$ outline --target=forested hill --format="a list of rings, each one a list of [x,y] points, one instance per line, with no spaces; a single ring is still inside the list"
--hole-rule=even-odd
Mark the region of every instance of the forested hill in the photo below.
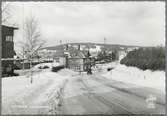
[[[141,46],[131,46],[125,45],[113,44],[109,44],[95,43],[69,43],[68,46],[71,47],[80,45],[82,47],[86,49],[86,48],[90,48],[88,49],[93,48],[99,47],[103,49],[103,48],[107,50],[117,50],[129,48],[139,47]],[[61,45],[51,46],[42,48],[42,49],[53,50],[61,50],[68,44],[63,44]]]

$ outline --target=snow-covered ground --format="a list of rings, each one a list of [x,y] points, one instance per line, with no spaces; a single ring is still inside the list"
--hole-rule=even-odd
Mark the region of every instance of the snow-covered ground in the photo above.
[[[103,76],[109,79],[120,81],[128,83],[135,84],[139,86],[145,87],[149,87],[157,89],[163,92],[164,94],[165,92],[165,71],[157,71],[145,70],[145,71],[138,69],[140,68],[132,67],[128,67],[124,65],[122,65],[118,63],[114,63],[106,65],[102,66],[104,67],[115,67],[112,71],[106,72],[104,72]]]
[[[57,62],[54,62],[50,63],[41,63],[34,66],[30,69],[25,69],[17,70],[13,71],[21,76],[27,75],[28,73],[28,76],[31,72],[36,73],[38,73],[42,71],[46,66],[50,69],[55,66],[59,66],[60,64]],[[46,67],[46,69],[47,69],[47,68]]]
[[[60,96],[61,89],[62,89],[65,83],[71,76],[73,74],[72,71],[68,71],[68,74],[64,75],[61,74],[64,74],[63,71],[60,74],[53,72],[52,72],[49,70],[44,70],[43,72],[36,74],[32,76],[33,80],[33,82],[31,85],[30,81],[30,77],[24,76],[10,77],[6,78],[2,78],[2,114],[18,114],[22,113],[26,114],[43,114],[51,112],[49,111],[54,109],[56,105],[58,105],[59,100]],[[64,71],[65,72],[67,72],[68,69],[64,69],[67,71]],[[32,108],[35,110],[30,110]],[[39,111],[43,111],[41,112],[39,113]],[[40,109],[43,108],[42,110]]]
[[[70,79],[78,78],[79,73],[66,69],[61,70],[57,73],[49,71],[52,66],[57,66],[60,64],[56,63],[42,63],[44,64],[39,64],[33,67],[33,71],[34,70],[38,69],[38,67],[43,66],[47,66],[50,68],[37,73],[33,73],[32,80],[33,78],[33,83],[30,83],[30,75],[16,76],[14,77],[2,78],[2,114],[22,114],[20,113],[27,114],[54,114],[56,111],[55,107],[59,104],[61,97],[61,93],[62,89],[67,81]],[[98,66],[94,68],[94,73],[99,72],[99,68],[101,70],[100,74],[105,77],[109,79],[120,81],[133,84],[144,87],[148,87],[155,88],[165,93],[165,72],[163,71],[154,71],[148,70],[144,71],[134,67],[128,67],[124,65],[119,64],[119,62],[113,62],[111,63],[106,64],[102,64],[96,65]],[[79,89],[73,90],[72,87],[68,87],[70,92],[69,93],[67,97],[74,94],[72,92],[76,93],[80,93]],[[108,71],[108,73],[106,69],[109,67],[115,68],[111,71]],[[81,75],[79,76],[83,76],[85,75]]]
[[[96,72],[96,71],[101,72],[105,69],[109,68],[113,68],[117,66],[119,63],[120,62],[110,62],[112,63],[100,64],[96,64],[96,66],[91,68],[93,69],[92,70]]]
[[[61,65],[57,62],[53,62],[49,63],[41,63],[34,66],[33,69],[39,69],[41,67],[42,68],[46,66],[50,68],[55,67],[53,66],[57,66]]]

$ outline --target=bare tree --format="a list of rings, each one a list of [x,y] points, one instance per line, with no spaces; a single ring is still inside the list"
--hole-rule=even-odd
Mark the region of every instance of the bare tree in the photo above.
[[[12,15],[11,14],[11,7],[10,3],[4,2],[2,2],[1,10],[2,12],[2,23],[8,23],[8,22]]]
[[[30,76],[31,74],[30,79],[31,79],[30,82],[33,83],[32,71],[33,73],[31,66],[32,68],[32,60],[36,57],[37,59],[38,55],[38,50],[44,45],[44,41],[41,38],[40,28],[39,25],[38,20],[33,16],[29,16],[31,17],[26,18],[24,28],[23,26],[24,32],[23,30],[24,34],[24,39],[22,39],[26,41],[20,43],[22,43],[22,52],[24,58],[25,58],[24,56],[26,56],[26,57],[30,62],[30,67],[31,71],[29,72],[31,72]],[[24,60],[23,61],[23,66],[24,64]]]
[[[23,42],[24,51],[27,51],[26,55],[27,57],[31,57],[32,58],[36,56],[38,51],[44,44],[44,40],[41,39],[41,36],[39,24],[37,19],[33,16],[32,16],[28,18],[26,18],[24,29],[25,41],[26,42]]]

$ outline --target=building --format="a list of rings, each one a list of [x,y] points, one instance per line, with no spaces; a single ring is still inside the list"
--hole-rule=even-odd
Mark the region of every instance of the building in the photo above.
[[[68,56],[67,67],[73,70],[78,71],[84,71],[84,59],[86,58],[83,53],[77,50],[73,51],[70,51],[70,56]]]
[[[75,48],[69,44],[65,44],[67,45],[63,46],[64,49],[55,50],[55,52],[51,53],[49,53],[49,54],[53,60],[53,62],[56,62],[60,64],[61,65],[65,66],[67,68],[72,69],[72,70],[81,72],[86,71],[89,69],[91,69],[92,65],[95,65],[95,59],[94,57],[90,57],[90,52],[89,54],[88,50],[81,50],[81,46],[80,45],[76,45]],[[50,52],[46,49],[44,49],[40,51],[40,56],[41,54],[42,58],[47,56],[46,53]]]
[[[121,61],[126,55],[127,54],[125,50],[119,50],[118,53],[119,61]]]
[[[14,63],[13,65],[14,61],[14,55],[16,55],[16,54],[14,50],[14,41],[13,43],[14,30],[19,29],[15,27],[2,25],[1,27],[3,28],[1,28],[2,32],[1,30],[2,34],[2,56],[1,60],[2,66],[2,76],[5,75],[12,75],[14,70]]]
[[[74,51],[70,51],[70,57],[68,57],[67,62],[67,67],[75,71],[83,72],[85,71],[89,71],[87,70],[91,69],[92,66],[95,65],[95,61],[93,57],[89,57],[88,55],[89,53],[88,51],[84,51],[76,50]]]
[[[38,51],[38,54],[42,63],[42,61],[47,62],[48,61],[49,62],[54,60],[53,57],[55,53],[56,55],[57,50],[52,50],[42,49]]]
[[[53,62],[56,62],[60,64],[61,65],[66,66],[66,56],[64,52],[65,51],[57,51],[53,56]]]

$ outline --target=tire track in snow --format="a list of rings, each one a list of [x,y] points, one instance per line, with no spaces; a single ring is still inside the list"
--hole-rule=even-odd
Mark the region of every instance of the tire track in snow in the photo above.
[[[91,87],[88,86],[88,82],[87,84],[82,78],[81,81],[84,86],[88,92],[90,96],[91,96],[99,101],[112,109],[115,107],[119,108],[120,111],[119,111],[117,113],[120,114],[120,112],[121,111],[122,112],[125,114],[137,114],[134,112],[130,111],[120,104],[118,103],[114,103],[108,100],[102,96],[95,94],[97,93],[92,92],[92,91]],[[116,111],[113,112],[115,113],[117,112]]]
[[[146,98],[146,97],[137,93],[131,91],[124,88],[123,88],[116,86],[113,85],[107,82],[106,80],[110,81],[110,80],[106,78],[105,77],[105,80],[103,76],[99,76],[102,78],[96,77],[98,76],[93,76],[92,80],[93,78],[94,80],[102,83],[107,86],[118,90],[126,93],[132,94],[145,100]],[[166,104],[161,101],[157,101],[156,103],[162,106],[166,106],[164,105]],[[123,82],[116,81],[114,82],[118,82],[124,84]]]

